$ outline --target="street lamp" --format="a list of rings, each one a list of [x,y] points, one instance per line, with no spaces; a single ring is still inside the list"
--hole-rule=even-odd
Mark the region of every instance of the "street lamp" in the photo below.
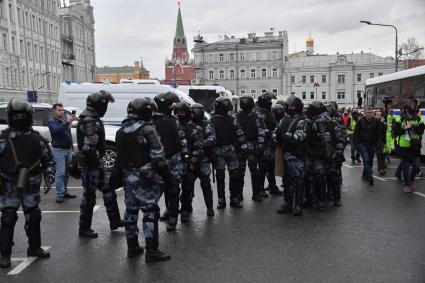
[[[365,21],[363,20],[359,22],[362,23],[369,25],[374,25],[379,26],[390,27],[394,28],[396,33],[395,42],[395,72],[399,71],[398,70],[398,31],[397,27],[393,25],[383,24],[373,23],[369,21]]]

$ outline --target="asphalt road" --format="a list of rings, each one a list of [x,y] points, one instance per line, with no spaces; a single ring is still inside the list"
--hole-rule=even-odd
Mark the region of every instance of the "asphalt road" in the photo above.
[[[343,167],[343,206],[339,208],[330,207],[326,212],[320,213],[314,210],[305,210],[302,217],[275,214],[282,201],[283,197],[271,197],[260,204],[252,202],[248,175],[243,209],[228,208],[222,211],[217,210],[214,218],[207,218],[200,187],[197,182],[193,213],[190,223],[184,224],[179,223],[175,233],[166,232],[164,223],[160,223],[160,248],[173,256],[171,261],[147,265],[142,257],[129,260],[126,256],[126,241],[123,229],[110,233],[101,194],[98,195],[96,211],[94,215],[93,227],[99,234],[99,239],[79,239],[78,234],[79,202],[82,190],[79,180],[71,180],[71,192],[79,195],[78,199],[68,200],[61,204],[56,204],[54,191],[43,198],[42,245],[50,248],[51,258],[46,260],[25,259],[27,240],[23,227],[24,221],[22,213],[15,229],[15,244],[12,256],[15,260],[10,269],[0,269],[0,282],[311,282],[425,282],[425,180],[418,180],[416,193],[408,194],[402,192],[402,184],[392,175],[397,164],[397,160],[392,160],[387,177],[376,177],[375,186],[371,187],[360,179],[361,168],[350,164]],[[124,211],[122,190],[118,192],[120,209]],[[218,201],[214,184],[214,202]],[[143,236],[139,240],[143,245]]]

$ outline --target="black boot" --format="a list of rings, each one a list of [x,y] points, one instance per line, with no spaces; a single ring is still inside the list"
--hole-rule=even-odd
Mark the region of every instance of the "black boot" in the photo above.
[[[166,228],[168,232],[171,232],[176,230],[177,220],[177,218],[175,217],[169,217],[168,220],[167,224],[167,228]]]
[[[279,190],[279,188],[275,185],[273,186],[269,186],[268,188],[270,192],[268,192],[272,195],[279,195],[279,196],[283,195],[283,192]]]
[[[0,250],[1,256],[0,263],[0,267],[7,268],[11,266],[11,262],[10,257],[12,251],[14,232],[14,228],[18,218],[16,210],[12,209],[3,209],[2,214],[1,220],[0,237]]]
[[[187,211],[181,211],[181,222],[184,223],[188,222],[189,220],[190,213]]]
[[[49,252],[44,250],[41,248],[33,248],[29,247],[27,250],[27,256],[30,257],[36,257],[45,259],[50,257],[50,253]]]
[[[92,194],[89,194],[85,193],[81,202],[80,209],[79,233],[79,235],[85,237],[96,238],[98,233],[94,233],[91,227],[93,214],[93,210],[96,202],[96,196]]]
[[[220,200],[225,200],[225,171],[223,170],[216,170],[217,191],[219,206],[220,204]],[[223,209],[225,207],[224,205]]]
[[[207,210],[211,209],[213,213],[212,215],[208,215],[210,216],[214,215],[213,204],[213,195],[211,187],[211,184],[209,176],[205,176],[201,178],[200,183],[203,194],[205,204],[207,208]]]
[[[171,256],[162,252],[158,249],[158,239],[152,238],[147,238],[145,239],[146,243],[146,248],[145,259],[146,263],[157,262],[166,261],[171,259]]]
[[[165,210],[161,216],[159,220],[163,221],[167,221],[169,218],[169,213],[168,209],[165,209]]]
[[[217,209],[225,209],[226,207],[226,203],[225,199],[220,199],[219,197],[218,202]]]
[[[11,256],[9,255],[1,255],[0,262],[0,267],[3,268],[9,268],[11,265]]]
[[[110,223],[110,230],[112,231],[116,230],[121,227],[124,227],[124,223],[121,218],[120,215],[119,208],[117,202],[117,196],[114,190],[111,192],[105,192],[103,195],[104,200],[104,204],[106,208],[107,215]]]
[[[304,198],[304,194],[305,186],[304,178],[299,178],[296,180],[295,191],[295,207],[293,213],[296,216],[301,216],[302,214],[302,207]]]
[[[240,173],[238,169],[229,171],[229,180],[230,200],[230,206],[234,208],[242,208],[242,206],[240,202],[241,188],[241,182]]]
[[[239,209],[243,207],[240,202],[238,197],[235,198],[230,200],[230,207],[237,208]]]
[[[144,253],[144,248],[139,246],[138,238],[136,237],[132,237],[134,238],[127,238],[127,242],[128,248],[127,257],[130,258],[135,257]]]
[[[207,208],[207,216],[210,216],[211,217],[215,215],[214,210],[211,206],[210,208]]]
[[[254,194],[252,197],[252,200],[258,202],[262,202],[263,200],[262,196],[261,195],[257,193],[258,194]]]
[[[25,225],[25,230],[28,237],[28,242],[29,246],[27,250],[27,256],[42,258],[50,258],[50,252],[44,251],[41,247],[41,233],[40,229],[41,215],[41,210],[37,207],[29,210],[25,212],[25,216],[26,220]]]
[[[294,216],[301,216],[303,212],[302,207],[299,205],[295,205],[295,207],[293,213]]]
[[[79,232],[79,236],[87,238],[96,238],[98,237],[98,233],[94,232],[95,231],[89,228],[90,229],[82,229],[80,226]]]
[[[285,202],[281,207],[281,208],[276,210],[278,214],[289,214],[293,212],[292,205],[293,204],[289,202]]]

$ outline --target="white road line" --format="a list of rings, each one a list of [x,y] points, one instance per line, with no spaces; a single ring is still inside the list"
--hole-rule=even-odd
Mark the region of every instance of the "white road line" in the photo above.
[[[425,194],[418,192],[414,192],[414,194],[421,196],[425,198]]]
[[[344,164],[343,166],[353,169],[355,169],[356,166],[352,166]]]
[[[20,273],[31,264],[38,259],[36,258],[38,257],[28,257],[21,260],[23,260],[21,263],[8,273],[6,274],[9,275],[16,275]],[[13,258],[12,261],[19,261],[22,259],[18,258]],[[41,247],[46,251],[50,249],[50,247],[49,247]]]
[[[43,214],[47,214],[62,213],[78,213],[81,211],[42,211]],[[16,213],[20,214],[23,214],[23,211],[19,211]]]
[[[114,191],[118,192],[123,190],[123,187],[120,188]]]
[[[387,180],[374,175],[372,175],[373,177],[381,181],[386,182],[387,182]]]
[[[93,212],[96,212],[100,207],[100,205],[95,205]]]

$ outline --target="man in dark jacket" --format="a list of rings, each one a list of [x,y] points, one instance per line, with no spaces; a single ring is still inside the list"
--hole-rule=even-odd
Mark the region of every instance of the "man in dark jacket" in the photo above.
[[[378,169],[379,175],[381,175],[382,176],[386,174],[385,165],[385,161],[386,155],[384,151],[385,149],[386,142],[386,138],[387,124],[383,118],[380,110],[379,110],[375,112],[375,117],[377,121],[378,125],[379,139],[377,142],[376,154],[377,154]]]
[[[379,132],[377,120],[373,116],[373,108],[370,106],[366,106],[364,112],[365,116],[358,121],[355,127],[353,137],[356,144],[363,160],[363,164],[364,166],[362,175],[362,179],[368,181],[370,185],[374,184],[372,168],[373,164],[373,159],[379,135]]]

